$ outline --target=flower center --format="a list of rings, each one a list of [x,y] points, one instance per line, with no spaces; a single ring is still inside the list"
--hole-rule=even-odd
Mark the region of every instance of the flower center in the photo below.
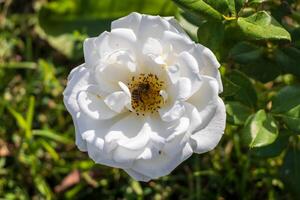
[[[129,89],[131,93],[131,101],[132,107],[136,114],[140,116],[140,114],[144,116],[147,113],[153,113],[158,111],[164,103],[164,99],[162,95],[161,96],[161,91],[164,87],[165,85],[164,81],[160,81],[157,75],[151,74],[141,74],[138,76],[133,76],[130,81],[128,85]]]

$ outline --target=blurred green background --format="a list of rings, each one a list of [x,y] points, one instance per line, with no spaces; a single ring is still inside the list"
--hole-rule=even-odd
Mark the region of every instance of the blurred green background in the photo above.
[[[300,87],[299,83],[300,71],[300,2],[295,0],[146,0],[0,0],[0,167],[0,199],[177,199],[282,199],[293,200],[300,199]],[[222,97],[226,103],[227,115],[227,127],[223,138],[215,150],[201,155],[194,155],[178,167],[171,175],[146,183],[136,182],[121,170],[93,163],[86,154],[79,151],[74,144],[74,129],[71,118],[62,102],[62,92],[66,84],[66,78],[71,69],[84,62],[83,57],[82,45],[85,38],[98,35],[109,28],[112,20],[128,14],[133,11],[164,16],[175,16],[193,39],[212,49],[220,61],[224,90]]]

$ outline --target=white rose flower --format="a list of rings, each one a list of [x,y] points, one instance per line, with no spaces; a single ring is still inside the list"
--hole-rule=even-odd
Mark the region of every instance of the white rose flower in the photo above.
[[[100,36],[86,39],[84,43],[84,53],[85,63],[72,70],[68,78],[68,83],[64,93],[64,102],[73,119],[76,132],[76,144],[81,151],[87,151],[89,156],[97,163],[124,169],[130,176],[140,181],[148,181],[168,174],[182,162],[191,156],[193,152],[198,153],[204,153],[215,148],[223,134],[225,126],[225,110],[224,103],[218,95],[222,90],[222,85],[218,69],[219,64],[214,55],[208,48],[193,42],[173,18],[163,18],[158,16],[142,15],[138,13],[133,13],[127,16],[112,22],[111,32],[103,32]]]

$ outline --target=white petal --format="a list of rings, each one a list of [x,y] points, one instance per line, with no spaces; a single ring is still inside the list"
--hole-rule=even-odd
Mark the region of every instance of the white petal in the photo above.
[[[122,136],[118,138],[114,138],[114,143],[117,144],[116,148],[113,152],[113,159],[118,163],[123,163],[127,168],[131,167],[133,163],[137,158],[137,157],[143,153],[146,146],[150,139],[151,129],[150,125],[146,121],[140,125],[139,123],[139,129],[133,130],[132,129],[128,130],[128,126],[132,126],[133,124],[128,119],[127,117],[126,121],[130,123],[131,124],[126,124],[127,127],[120,127],[122,131]],[[115,133],[119,135],[120,135],[120,133],[114,132],[114,128],[117,128],[113,126],[108,134],[106,138],[111,137],[110,134],[114,134]],[[129,137],[128,138],[128,133],[126,136],[126,131],[134,131],[134,133],[129,133],[131,134],[135,134],[135,136]],[[120,126],[120,123],[118,123],[117,127]],[[133,120],[135,119],[131,118],[129,119]]]
[[[178,119],[184,114],[185,110],[184,106],[181,102],[177,101],[173,103],[175,104],[169,105],[171,106],[166,106],[162,107],[159,111],[160,116],[162,120],[168,122],[173,121]]]
[[[91,92],[87,90],[88,91],[83,91],[79,92],[77,99],[78,104],[82,112],[83,112],[89,117],[93,119],[109,119],[117,115],[119,113],[117,113],[111,109],[106,105],[101,97],[96,94],[92,93]]]
[[[185,107],[186,113],[190,120],[190,123],[188,132],[193,133],[193,132],[201,127],[201,125],[205,120],[202,119],[205,117],[207,117],[207,115],[200,115],[204,113],[199,113],[199,112],[195,106],[187,102],[184,103]],[[207,109],[211,110],[210,108]]]
[[[137,39],[135,34],[131,29],[123,28],[118,28],[116,29],[112,29],[110,33],[109,42],[110,47],[115,50],[120,49],[130,50],[134,51]]]
[[[177,82],[176,87],[177,95],[177,99],[181,100],[185,100],[191,96],[192,88],[192,83],[190,79],[186,78],[182,77],[184,78],[180,78]]]
[[[145,42],[147,38],[149,38],[150,37],[159,39],[162,38],[163,32],[170,29],[170,25],[167,20],[159,16],[157,16],[143,15],[142,18],[139,28],[138,33],[137,31],[137,36],[140,42]]]
[[[193,145],[194,152],[199,153],[204,153],[213,149],[214,149],[219,142],[224,132],[226,120],[226,116],[225,107],[223,101],[219,97],[217,107],[215,112],[214,115],[209,122],[206,127],[191,135],[191,141]]]
[[[115,91],[119,90],[118,84],[117,84],[119,80],[110,79],[110,71],[114,71],[110,69],[111,70],[105,71],[108,73],[103,73],[103,67],[100,65],[98,65],[94,70],[94,74],[97,84],[101,89],[101,91],[103,91],[107,94],[109,94]],[[122,77],[126,77],[129,75],[121,73]]]
[[[117,163],[122,165],[124,169],[125,168],[131,168],[135,160],[143,151],[142,149],[136,150],[133,151],[133,150],[128,149],[121,146],[118,146],[113,152],[113,161],[115,161]]]
[[[85,62],[88,65],[86,66],[93,67],[100,63],[101,58],[106,54],[106,53],[111,51],[111,49],[108,44],[109,37],[110,33],[105,31],[98,37],[88,38],[85,40],[83,45]]]
[[[180,77],[180,70],[181,66],[178,64],[173,64],[175,65],[170,65],[166,67],[166,70],[168,77],[171,86],[168,86],[172,89],[170,90],[173,90],[173,85],[175,85],[179,79]]]
[[[151,38],[148,38],[144,44],[144,46],[142,48],[142,53],[148,55],[146,54],[158,55],[158,56],[162,55],[163,51],[162,47],[159,41],[156,39],[149,37]]]
[[[168,90],[171,96],[175,95],[177,96],[173,98],[179,98],[177,99],[185,100],[189,98],[191,96],[198,90],[202,83],[202,81],[199,72],[199,68],[196,60],[188,52],[184,51],[177,56],[176,57],[173,61],[173,65],[167,67],[167,73],[171,83],[173,83],[168,85]],[[171,91],[176,91],[176,93],[175,94]],[[174,84],[176,85],[174,88]]]
[[[88,86],[89,84],[93,84],[94,83],[93,79],[90,74],[89,70],[87,69],[85,64],[83,64],[73,69],[69,77],[68,83],[63,93],[64,97],[64,103],[66,107],[71,114],[75,116],[79,109],[76,98],[78,94],[81,90],[85,90]]]
[[[175,137],[183,134],[187,134],[186,133],[188,129],[190,124],[190,119],[187,117],[181,117],[178,121],[177,125],[174,127],[172,127],[172,133],[168,136],[166,141],[168,142],[172,141]]]
[[[202,83],[200,87],[197,92],[195,92],[193,96],[192,96],[186,101],[188,102],[195,106],[196,106],[199,111],[203,110],[209,103],[215,100],[218,96],[219,85],[216,79],[212,78],[208,76],[202,76]]]
[[[199,73],[199,67],[197,61],[191,54],[186,51],[179,53],[178,60],[179,64],[183,67],[179,68],[181,69],[181,76],[188,77]]]
[[[97,66],[95,70],[95,74],[97,81],[98,79],[99,84],[104,84],[103,88],[104,87],[109,88],[108,90],[114,89],[116,88],[119,81],[126,82],[131,78],[136,70],[136,62],[134,57],[133,54],[128,51],[122,50],[112,52],[103,59],[102,60],[101,64]]]
[[[131,101],[130,100],[126,94],[126,93],[122,91],[118,91],[113,93],[105,97],[104,101],[107,106],[112,110],[118,113],[122,112],[127,104]]]
[[[180,34],[184,37],[189,38],[189,37],[178,22],[174,17],[165,17],[166,21],[167,19],[168,21],[176,30],[177,31],[172,31]],[[169,29],[172,30],[174,29]]]
[[[159,156],[154,159],[147,160],[143,160],[141,159],[136,161],[132,168],[134,171],[138,172],[143,175],[152,178],[152,179],[167,175],[173,170],[182,162],[192,155],[193,151],[188,142],[184,147],[179,153],[174,155],[175,156],[170,157],[163,153]]]
[[[192,122],[191,131],[194,131],[194,129],[199,129],[204,127],[207,125],[214,114],[218,103],[218,84],[216,80],[215,79],[208,76],[203,76],[202,79],[203,82],[201,86],[197,92],[190,98],[189,98],[185,104],[187,109],[188,109],[187,113],[190,113],[190,117],[196,119]],[[196,108],[188,108],[187,104],[191,104]],[[200,122],[198,119],[199,117],[201,120]]]
[[[178,126],[173,134],[168,137],[167,142],[161,152],[171,157],[175,154],[179,153],[184,147],[189,140],[190,134],[188,131],[190,121],[188,118],[182,117],[180,121],[180,125]]]
[[[119,115],[111,119],[107,120],[94,120],[89,118],[84,114],[86,113],[80,113],[77,120],[80,126],[81,135],[82,139],[86,142],[86,145],[89,156],[97,163],[103,164],[109,166],[122,168],[126,166],[121,163],[117,163],[113,160],[112,155],[112,154],[107,153],[104,148],[105,146],[105,142],[104,140],[105,136],[110,129],[112,125],[118,121],[120,121],[125,115]]]
[[[188,78],[191,82],[192,87],[191,88],[190,95],[188,96],[192,96],[199,88],[202,83],[201,77],[199,73],[199,67],[197,62],[194,57],[190,54],[187,52],[185,51],[181,53],[180,54],[175,62],[180,66],[180,76],[183,77]]]
[[[199,66],[200,72],[201,75],[205,75],[210,76],[216,79],[219,85],[219,93],[222,92],[223,88],[221,78],[218,69],[220,66],[220,65],[215,56],[211,51],[211,50],[199,44],[194,44],[194,46],[191,50],[190,52],[197,61]]]
[[[95,134],[95,130],[88,130],[82,134],[84,139],[87,141],[87,145],[88,153],[89,157],[97,163],[103,164],[108,166],[120,168],[125,167],[122,164],[114,162],[114,161],[111,156],[112,155],[106,154],[103,150],[103,143],[104,145],[103,139],[96,136]]]
[[[131,72],[134,72],[136,69],[135,58],[133,54],[129,51],[123,50],[116,50],[107,55],[105,59],[105,60],[102,61],[106,63],[105,64],[114,66],[115,64],[117,68],[118,66],[120,71],[122,69],[120,66],[124,67],[127,70]],[[108,67],[106,65],[103,69],[103,70]]]
[[[136,180],[139,181],[147,182],[151,180],[151,178],[146,176],[131,169],[124,169],[125,172],[129,174],[127,175],[129,175]]]
[[[144,119],[136,116],[136,115],[132,113],[127,116],[113,125],[105,137],[105,147],[108,152],[113,150],[113,149],[117,147],[117,143],[121,141],[122,140],[126,140],[126,141],[131,138],[133,138],[139,133],[142,128],[144,124]]]
[[[99,55],[95,46],[95,43],[96,37],[92,37],[94,38],[89,38],[85,39],[83,46],[85,62],[86,63],[91,67],[96,64],[97,61],[99,61]]]
[[[168,97],[168,93],[164,90],[160,90],[159,94],[163,97],[165,103],[167,101]]]
[[[140,132],[137,132],[135,137],[123,139],[118,141],[118,145],[122,146],[123,147],[128,149],[133,150],[143,149],[146,145],[148,142],[150,138],[151,130],[152,132],[150,125],[146,122],[145,122],[142,127],[139,131]]]
[[[151,159],[153,155],[152,152],[152,150],[150,148],[146,147],[144,151],[136,158],[139,159],[143,159],[148,160],[146,159]]]
[[[127,16],[120,18],[112,22],[111,27],[111,29],[126,28],[133,30],[136,34],[137,33],[142,17],[142,15],[138,13],[134,12]]]
[[[74,123],[76,136],[76,144],[81,151],[85,151],[87,150],[85,141],[83,141],[80,132],[80,128],[76,119],[77,115],[80,110],[76,99],[78,94],[80,91],[85,89],[88,85],[93,83],[93,79],[90,78],[90,74],[88,69],[87,69],[85,64],[83,64],[73,69],[70,74],[68,78],[68,83],[63,93],[64,97],[63,101],[67,109],[70,113],[72,117]]]
[[[126,106],[128,110],[133,111],[133,109],[131,103],[131,94],[129,88],[122,82],[120,82],[118,83],[120,87],[126,96],[125,105]]]
[[[165,63],[161,63],[157,56],[152,54],[140,54],[139,60],[138,63],[138,69],[136,70],[139,70],[138,73],[142,73],[147,74],[151,73],[156,75],[159,76],[160,79],[164,79]]]
[[[194,47],[194,43],[190,40],[184,37],[182,37],[182,35],[169,31],[165,31],[163,34],[163,36],[161,42],[162,43],[164,48],[165,48],[164,51],[168,51],[171,44],[172,47],[173,48],[171,48],[173,52],[178,54],[184,51],[189,51]]]

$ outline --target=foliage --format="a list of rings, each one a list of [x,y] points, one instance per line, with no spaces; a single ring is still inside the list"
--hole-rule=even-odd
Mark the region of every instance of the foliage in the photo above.
[[[299,199],[300,117],[300,3],[294,0],[145,0],[128,0],[124,1],[112,0],[53,0],[48,2],[43,0],[0,0],[0,95],[0,199],[78,199],[95,198],[118,199]],[[214,151],[201,155],[194,155],[180,166],[170,175],[148,183],[140,183],[128,178],[126,174],[120,170],[94,164],[85,154],[78,151],[74,144],[74,129],[71,118],[62,102],[62,92],[66,82],[66,77],[72,68],[83,62],[82,43],[86,37],[96,35],[109,28],[110,21],[134,11],[151,14],[172,15],[176,17],[192,38],[213,50],[220,62],[224,91],[222,95],[226,105],[227,115],[227,127],[222,141]]]

